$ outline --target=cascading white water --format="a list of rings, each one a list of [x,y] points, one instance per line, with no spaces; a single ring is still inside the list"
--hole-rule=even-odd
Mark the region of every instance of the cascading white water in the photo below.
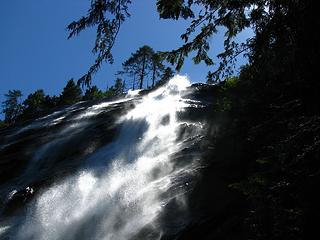
[[[138,104],[118,121],[122,126],[118,137],[114,142],[105,146],[91,154],[84,163],[84,167],[76,174],[63,180],[46,190],[31,204],[25,217],[18,226],[13,239],[108,239],[124,240],[133,238],[144,231],[143,239],[159,239],[162,234],[162,227],[159,220],[163,210],[170,201],[175,200],[180,208],[184,208],[186,203],[183,194],[186,190],[183,186],[188,185],[187,180],[181,180],[183,176],[192,176],[197,170],[197,161],[191,161],[178,165],[172,160],[172,156],[184,147],[184,138],[178,138],[179,128],[183,123],[177,119],[177,113],[182,111],[188,104],[181,96],[181,92],[185,90],[190,84],[186,77],[176,75],[168,84],[142,98]],[[88,110],[77,118],[90,117],[98,112],[99,106]],[[201,131],[201,123],[194,128]]]

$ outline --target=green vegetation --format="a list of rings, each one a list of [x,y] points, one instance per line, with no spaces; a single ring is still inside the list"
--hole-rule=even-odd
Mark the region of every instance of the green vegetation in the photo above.
[[[46,95],[43,89],[39,89],[32,93],[21,103],[20,102],[22,95],[21,90],[10,90],[5,96],[7,100],[2,103],[5,118],[4,122],[1,122],[1,128],[12,125],[17,122],[21,122],[27,120],[31,120],[47,114],[55,108],[76,103],[80,101],[95,100],[113,97],[120,96],[129,89],[155,88],[164,84],[173,77],[174,71],[169,67],[164,65],[163,60],[159,53],[154,51],[150,46],[144,45],[129,57],[122,65],[122,70],[116,74],[126,77],[126,81],[118,77],[116,79],[114,85],[104,91],[97,88],[97,86],[90,86],[90,82],[84,82],[80,79],[77,84],[73,79],[69,80],[63,90],[59,97]],[[83,95],[80,85],[84,87],[85,90]]]
[[[103,91],[99,90],[97,86],[94,85],[94,86],[87,88],[83,97],[83,100],[92,100],[103,99],[101,98],[105,97],[105,93]]]
[[[22,105],[20,102],[20,100],[22,96],[22,94],[20,90],[9,90],[9,91],[6,95],[5,93],[6,100],[2,103],[3,111],[4,115],[5,113],[5,118],[4,122],[7,124],[11,124],[15,122],[18,116],[21,114],[22,110]]]
[[[133,90],[137,88],[142,89],[144,86],[149,87],[149,83],[148,81],[145,83],[146,80],[149,80],[147,76],[151,74],[151,83],[152,81],[151,87],[154,87],[157,81],[157,78],[162,74],[165,69],[165,67],[163,63],[163,59],[161,58],[160,54],[154,51],[150,46],[145,45],[140,48],[134,53],[132,53],[130,57],[122,64],[122,70],[117,73],[120,75],[128,76]]]
[[[157,83],[156,81],[155,87],[158,87],[163,85],[169,81],[174,75],[175,73],[170,67],[166,67],[162,74],[161,73],[160,79]]]
[[[67,84],[63,90],[61,95],[60,96],[59,100],[61,105],[70,105],[75,103],[81,100],[82,96],[82,92],[80,86],[78,86],[72,79],[68,81]]]
[[[117,36],[119,32],[121,24],[123,23],[126,18],[130,16],[128,12],[128,6],[131,2],[131,0],[109,0],[105,1],[95,0],[91,1],[91,5],[89,10],[87,16],[81,18],[77,21],[73,22],[67,27],[70,33],[68,38],[78,35],[82,31],[88,27],[97,26],[96,33],[96,38],[95,45],[92,51],[98,55],[95,62],[90,68],[87,73],[79,80],[83,84],[90,85],[92,75],[100,68],[101,64],[105,61],[113,64],[113,56],[111,50],[115,42]]]
[[[193,59],[196,64],[202,62],[211,66],[214,62],[212,57],[208,55],[211,46],[210,39],[220,29],[225,28],[224,51],[217,56],[220,61],[217,68],[208,73],[208,83],[215,83],[218,90],[215,105],[212,111],[212,124],[223,114],[225,120],[220,125],[219,132],[210,138],[213,146],[208,158],[209,165],[215,162],[228,162],[225,172],[230,188],[241,193],[245,200],[244,209],[234,211],[239,218],[232,224],[242,226],[240,239],[312,239],[317,232],[320,200],[316,193],[320,186],[320,166],[319,162],[320,150],[320,85],[317,62],[320,51],[317,30],[320,26],[317,10],[312,1],[275,1],[250,0],[246,1],[156,0],[159,16],[165,19],[192,19],[191,24],[181,36],[185,43],[179,48],[169,52],[155,53],[151,47],[144,46],[131,55],[129,59],[123,63],[123,69],[120,74],[130,78],[125,84],[133,88],[146,86],[146,76],[151,73],[152,86],[158,86],[166,82],[173,74],[172,68],[164,68],[164,60],[175,65],[177,70],[181,68],[186,57],[194,53]],[[92,74],[100,67],[103,61],[114,62],[111,51],[122,22],[129,16],[128,9],[131,1],[101,0],[93,0],[87,16],[69,25],[70,36],[76,35],[83,30],[93,26],[97,26],[97,36],[94,50],[97,54],[97,60],[80,82],[90,87]],[[5,118],[1,125],[14,123],[22,110],[31,113],[42,111],[46,99],[42,90],[30,95],[22,106],[18,101],[22,95],[20,91],[14,90],[5,95],[7,100],[3,103]],[[51,104],[71,104],[81,99],[80,87],[69,81],[60,97],[51,99]],[[83,99],[94,99],[122,94],[125,83],[119,78],[114,85],[105,93],[94,87],[88,88]],[[248,56],[249,63],[241,69],[239,76],[234,77],[234,65],[237,56],[244,53]],[[237,35],[249,26],[254,32],[253,37],[241,43],[236,42]],[[222,233],[227,237],[229,229]],[[156,83],[158,75],[161,79]],[[205,231],[210,228],[204,226]]]
[[[123,81],[121,80],[123,79],[117,78],[115,82],[114,86],[113,86],[108,90],[111,91],[115,94],[112,94],[115,96],[123,94],[125,89],[125,85]]]
[[[30,118],[38,116],[41,113],[45,111],[46,105],[46,100],[44,91],[41,89],[40,89],[29,95],[25,101],[23,103],[24,109],[23,114],[25,118]]]
[[[11,90],[5,95],[6,99],[2,104],[3,112],[5,115],[5,120],[0,122],[0,128],[4,128],[14,124],[38,118],[51,112],[56,108],[74,104],[81,101],[95,100],[120,96],[125,92],[125,85],[123,79],[117,78],[114,85],[104,91],[100,90],[97,86],[87,87],[84,96],[79,85],[75,83],[73,79],[69,80],[63,90],[59,97],[46,95],[43,89],[39,89],[32,93],[21,103],[22,94],[20,90]]]
[[[320,186],[319,171],[320,127],[320,83],[317,79],[317,59],[320,53],[317,32],[320,26],[314,1],[263,1],[259,0],[239,1],[230,0],[222,1],[156,0],[159,16],[164,19],[191,19],[191,24],[181,36],[185,43],[177,49],[160,54],[162,58],[175,65],[177,70],[181,68],[186,57],[194,53],[193,59],[196,64],[202,62],[210,66],[214,64],[213,58],[208,54],[211,46],[210,40],[219,30],[224,29],[224,51],[218,54],[218,66],[208,73],[208,82],[219,83],[216,105],[213,111],[213,123],[219,114],[223,114],[226,118],[221,124],[219,134],[211,139],[215,146],[211,154],[215,161],[228,159],[237,170],[233,177],[229,176],[230,187],[239,191],[246,197],[246,208],[237,224],[244,226],[242,232],[243,239],[311,239],[314,233],[317,233],[317,224],[315,219],[319,219],[319,198],[313,194]],[[121,13],[129,17],[128,10],[131,1],[102,0],[104,1],[92,1],[93,5],[99,3],[101,8],[90,7],[88,16],[104,16],[90,21],[90,26],[98,26],[121,15],[111,12],[107,6],[125,10]],[[246,54],[250,63],[243,67],[238,78],[227,79],[234,74],[234,63],[240,54]],[[252,28],[253,37],[243,42],[236,42],[238,34],[246,28]],[[112,45],[101,45],[96,48],[101,52],[111,52]],[[143,64],[137,79],[141,85],[144,80]],[[134,75],[138,72],[136,67],[127,72]],[[232,140],[234,152],[230,151],[230,141]],[[124,20],[124,16],[119,22],[118,28]],[[87,27],[83,26],[79,31]],[[225,233],[227,239],[227,229]]]

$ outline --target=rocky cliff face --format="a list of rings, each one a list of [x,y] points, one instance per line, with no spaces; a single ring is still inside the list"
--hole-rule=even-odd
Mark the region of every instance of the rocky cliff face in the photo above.
[[[5,239],[190,239],[195,235],[211,237],[213,233],[197,232],[210,224],[219,228],[226,224],[229,228],[231,223],[221,223],[221,219],[229,219],[228,209],[237,196],[227,188],[224,178],[214,168],[211,151],[214,147],[212,140],[219,129],[219,117],[213,118],[211,113],[214,101],[215,87],[201,84],[190,85],[184,77],[177,76],[166,85],[152,92],[144,92],[111,101],[99,101],[81,102],[50,114],[25,125],[3,130],[1,134],[0,150],[1,208],[0,236]]]

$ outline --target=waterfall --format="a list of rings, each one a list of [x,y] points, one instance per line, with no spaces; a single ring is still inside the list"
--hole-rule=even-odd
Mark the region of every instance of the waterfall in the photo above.
[[[187,224],[188,203],[185,197],[191,186],[200,166],[199,159],[191,156],[185,157],[179,153],[188,147],[192,141],[203,132],[203,123],[182,120],[179,116],[186,108],[195,103],[183,97],[190,83],[186,77],[177,75],[165,85],[150,93],[139,98],[133,93],[118,102],[130,101],[132,97],[136,99],[134,107],[117,120],[120,130],[115,140],[89,153],[85,158],[76,172],[55,182],[37,194],[34,200],[29,203],[23,215],[13,221],[11,226],[0,226],[0,230],[8,234],[8,239],[44,239],[48,240],[61,239],[104,239],[108,240],[147,239],[160,239],[165,231],[169,230],[173,232]],[[74,117],[68,127],[59,133],[56,138],[46,144],[36,154],[27,169],[34,169],[45,154],[49,154],[64,134],[68,135],[70,131],[81,131],[85,124],[91,124],[86,120],[94,117],[116,102],[105,102],[87,108]],[[54,125],[65,120],[67,112],[63,115],[55,113],[47,124]]]

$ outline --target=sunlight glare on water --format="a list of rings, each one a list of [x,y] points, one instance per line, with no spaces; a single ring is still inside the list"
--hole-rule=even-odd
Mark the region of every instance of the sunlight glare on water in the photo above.
[[[186,77],[177,75],[171,80],[167,84],[139,100],[135,107],[122,117],[119,122],[123,126],[116,142],[123,143],[129,138],[135,139],[135,144],[131,146],[114,146],[118,152],[112,159],[96,159],[92,156],[92,161],[98,161],[103,162],[107,160],[112,163],[102,172],[96,172],[95,168],[90,168],[91,157],[85,170],[54,185],[40,195],[33,207],[29,209],[28,214],[23,225],[19,227],[18,232],[14,239],[109,239],[124,240],[129,239],[144,229],[148,228],[154,233],[147,239],[158,239],[162,233],[161,225],[158,219],[164,207],[170,200],[176,198],[183,205],[184,201],[178,192],[166,193],[181,174],[192,174],[194,165],[191,164],[183,167],[177,167],[171,160],[170,156],[178,152],[183,145],[177,141],[177,132],[181,124],[176,117],[177,113],[189,105],[182,99],[181,94],[191,84]],[[111,103],[104,103],[91,107],[87,112],[96,112],[101,108],[109,106]],[[137,125],[142,124],[148,126],[135,131],[128,131],[132,124]],[[130,156],[123,153],[124,149],[134,147],[130,152]]]

